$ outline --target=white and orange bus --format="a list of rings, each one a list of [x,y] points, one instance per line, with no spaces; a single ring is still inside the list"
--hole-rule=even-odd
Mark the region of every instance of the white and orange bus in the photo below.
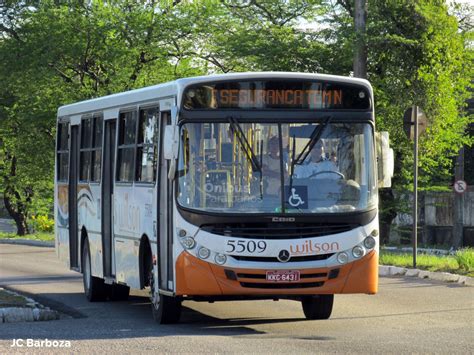
[[[182,300],[211,301],[253,299],[291,299],[300,301],[307,319],[328,319],[332,311],[334,294],[347,293],[376,294],[378,285],[378,187],[390,186],[394,158],[385,133],[376,138],[372,88],[366,80],[328,75],[268,72],[228,74],[189,78],[63,106],[58,111],[55,194],[56,246],[58,257],[83,275],[85,294],[90,301],[128,298],[130,288],[140,289],[149,288],[154,318],[163,324],[179,321]]]

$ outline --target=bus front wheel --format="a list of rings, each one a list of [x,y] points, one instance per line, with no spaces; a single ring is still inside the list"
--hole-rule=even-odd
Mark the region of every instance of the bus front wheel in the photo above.
[[[106,286],[103,279],[92,276],[91,269],[91,261],[89,248],[89,244],[87,239],[85,239],[82,251],[82,264],[84,291],[87,298],[90,302],[103,301],[106,299],[107,292],[106,291]]]
[[[319,320],[328,319],[332,312],[333,305],[334,299],[334,295],[315,295],[313,296],[305,296],[301,299],[303,311],[307,320]]]
[[[151,295],[150,295],[152,311],[153,317],[155,321],[161,324],[171,324],[179,322],[180,316],[181,316],[182,304],[180,299],[176,297],[172,297],[159,294],[158,290],[155,290],[155,284],[153,274],[150,277],[150,289]]]

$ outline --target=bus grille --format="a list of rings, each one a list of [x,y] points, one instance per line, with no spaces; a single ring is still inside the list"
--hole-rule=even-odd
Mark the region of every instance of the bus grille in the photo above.
[[[237,273],[237,277],[239,278],[254,279],[266,279],[266,275],[264,274],[253,274],[241,273]],[[312,274],[301,274],[300,277],[301,279],[310,278],[324,278],[328,276],[327,273],[316,273]]]
[[[282,282],[284,283],[276,282],[266,281],[266,271],[262,270],[253,272],[247,272],[244,270],[240,270],[236,272],[230,269],[225,269],[225,272],[227,279],[239,282],[240,286],[245,288],[262,289],[300,289],[322,287],[326,281],[337,278],[339,274],[339,268],[330,270],[327,272],[317,272],[310,270],[302,270],[300,274],[300,280],[297,282]]]
[[[259,239],[299,239],[313,237],[324,236],[346,232],[358,227],[357,225],[345,224],[301,224],[293,223],[289,224],[265,223],[234,223],[232,224],[220,224],[204,225],[200,228],[207,232],[214,234],[232,237]]]

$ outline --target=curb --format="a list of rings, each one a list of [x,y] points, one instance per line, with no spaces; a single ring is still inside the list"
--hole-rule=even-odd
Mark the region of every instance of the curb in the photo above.
[[[466,286],[474,286],[474,278],[466,276],[448,273],[446,272],[433,272],[424,270],[414,269],[392,266],[383,265],[379,265],[379,276],[387,277],[390,276],[395,276],[416,277],[422,279],[427,279],[446,282],[455,283]]]
[[[23,296],[13,291],[0,288],[0,290],[18,296],[22,297],[27,301],[26,307],[10,307],[0,308],[0,323],[9,323],[24,322],[43,321],[56,320],[60,319],[60,314],[56,311],[42,305],[32,299],[28,297]]]
[[[27,239],[9,238],[3,238],[5,239],[0,239],[0,244],[9,244],[24,245],[28,246],[47,247],[52,247],[56,246],[54,241],[49,241],[31,240]]]

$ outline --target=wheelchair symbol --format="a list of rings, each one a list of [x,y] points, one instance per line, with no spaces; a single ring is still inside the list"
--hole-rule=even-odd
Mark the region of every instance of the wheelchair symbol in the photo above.
[[[305,203],[297,193],[295,188],[291,188],[291,194],[288,200],[289,204],[293,207],[297,207],[304,204]]]

